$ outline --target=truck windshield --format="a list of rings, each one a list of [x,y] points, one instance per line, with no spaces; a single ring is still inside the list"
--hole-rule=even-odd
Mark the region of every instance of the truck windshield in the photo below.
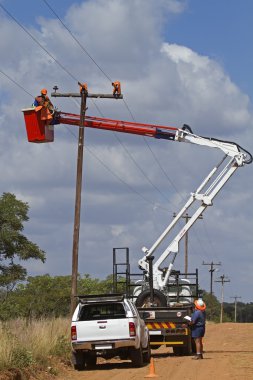
[[[94,304],[91,304],[83,305],[80,311],[79,317],[79,321],[99,320],[106,319],[114,319],[125,318],[126,316],[125,310],[123,304],[119,303],[98,303]]]

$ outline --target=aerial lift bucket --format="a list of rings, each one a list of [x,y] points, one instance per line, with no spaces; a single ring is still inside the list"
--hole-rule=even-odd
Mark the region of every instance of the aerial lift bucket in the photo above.
[[[46,121],[45,120],[41,120],[41,113],[40,111],[36,112],[34,108],[25,108],[27,109],[22,109],[24,116],[26,126],[27,136],[29,142],[38,143],[42,143],[53,142],[54,140],[54,126],[52,125],[46,125]]]

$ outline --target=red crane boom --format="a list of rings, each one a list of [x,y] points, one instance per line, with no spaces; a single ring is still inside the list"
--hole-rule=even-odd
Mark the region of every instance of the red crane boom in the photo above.
[[[174,140],[178,128],[151,124],[131,122],[127,121],[115,120],[106,118],[86,116],[84,125],[86,127],[117,132],[127,133],[162,139]],[[80,115],[62,112],[56,112],[53,120],[51,124],[46,126],[46,120],[41,120],[40,111],[36,112],[34,108],[23,109],[26,126],[28,140],[29,142],[42,143],[54,141],[54,131],[53,125],[59,124],[80,125]]]

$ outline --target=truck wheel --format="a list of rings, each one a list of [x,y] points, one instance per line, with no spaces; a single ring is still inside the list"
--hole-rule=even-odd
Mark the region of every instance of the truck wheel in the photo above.
[[[145,350],[145,352],[143,352],[143,361],[144,363],[148,363],[150,362],[151,354],[151,349],[149,343],[148,346]]]
[[[174,346],[173,348],[173,352],[175,356],[182,356],[183,354],[183,349],[182,347]]]
[[[95,355],[87,354],[85,358],[86,368],[89,369],[94,369],[95,365],[96,367],[97,357]]]
[[[132,349],[130,353],[130,356],[132,363],[134,367],[142,367],[143,365],[143,354],[141,346],[139,349]]]
[[[85,369],[85,356],[83,352],[82,351],[78,351],[76,352],[72,352],[72,362],[75,370],[81,371]]]
[[[156,350],[160,348],[162,346],[160,345],[152,345],[152,350]]]
[[[192,340],[188,339],[187,344],[184,346],[179,347],[177,346],[178,347],[173,347],[173,353],[177,356],[187,356],[191,354],[192,352],[191,345],[191,341]]]
[[[150,289],[146,289],[138,295],[138,296],[135,303],[137,307],[143,307],[143,308],[152,306],[151,305],[150,298]],[[160,307],[167,306],[167,300],[165,295],[160,291],[156,289],[154,289],[154,300],[153,304]]]

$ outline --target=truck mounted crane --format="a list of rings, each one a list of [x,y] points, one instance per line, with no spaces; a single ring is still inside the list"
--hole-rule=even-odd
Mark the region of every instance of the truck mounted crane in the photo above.
[[[189,126],[184,124],[182,128],[109,119],[99,117],[85,116],[84,127],[93,128],[137,135],[193,144],[217,149],[225,155],[210,172],[195,191],[191,193],[188,200],[155,242],[149,249],[145,247],[142,248],[144,255],[138,262],[140,268],[143,272],[143,279],[136,282],[133,294],[136,305],[140,310],[145,306],[146,314],[145,321],[150,331],[151,342],[152,348],[157,348],[162,344],[173,347],[175,354],[188,354],[192,352],[192,346],[190,328],[185,326],[183,317],[189,314],[192,306],[192,294],[189,279],[179,278],[178,272],[173,269],[175,260],[179,250],[179,243],[188,231],[208,207],[213,205],[213,200],[237,169],[251,163],[253,159],[251,154],[236,143],[209,137],[205,137],[194,134]],[[54,124],[80,125],[80,115],[62,112],[55,112],[52,125],[46,125],[45,121],[41,120],[39,112],[35,112],[34,108],[22,109],[25,119],[28,141],[38,143],[52,142],[54,138]],[[153,263],[153,255],[179,222],[184,213],[191,210],[192,215],[184,226],[175,235],[162,253],[157,255],[157,260]],[[181,291],[177,290],[176,298],[178,302],[173,304],[172,300],[175,299],[175,294],[171,290],[175,283],[181,282]],[[163,267],[168,258],[169,265]]]
[[[166,286],[169,280],[177,254],[179,250],[179,243],[186,233],[203,213],[208,206],[212,206],[215,197],[238,168],[251,163],[253,159],[251,154],[236,143],[217,139],[216,138],[199,136],[193,133],[191,129],[188,125],[184,124],[182,128],[117,120],[99,117],[86,116],[84,125],[85,127],[139,135],[149,137],[193,144],[217,149],[223,152],[224,156],[220,162],[215,166],[199,186],[195,192],[191,193],[189,198],[176,216],[150,248],[143,247],[142,249],[145,255],[138,262],[139,266],[144,272],[148,281],[150,267],[147,259],[154,254],[154,253],[171,231],[178,223],[183,214],[197,205],[196,209],[186,224],[180,230],[167,247],[153,264],[153,284],[154,288],[166,295]],[[46,142],[53,141],[53,125],[46,125],[45,121],[41,120],[39,112],[35,112],[34,108],[28,108],[22,110],[24,114],[26,125],[28,141],[33,142]],[[53,124],[57,124],[80,125],[80,115],[62,112],[56,112],[54,117]],[[168,257],[171,256],[170,264],[165,270],[161,266]],[[140,287],[137,287],[136,294],[140,293]],[[49,132],[50,140],[46,139]]]

